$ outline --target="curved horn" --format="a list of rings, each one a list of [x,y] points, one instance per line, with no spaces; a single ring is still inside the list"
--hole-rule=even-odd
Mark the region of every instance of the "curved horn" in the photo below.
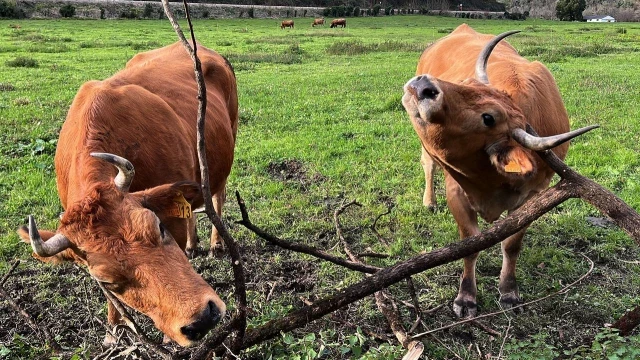
[[[135,169],[131,162],[124,158],[113,154],[107,153],[102,153],[94,152],[89,155],[104,160],[112,164],[117,167],[119,171],[117,176],[115,177],[114,182],[117,188],[124,192],[128,192],[130,186],[132,182],[133,178],[135,174]]]
[[[496,36],[488,43],[485,46],[480,53],[476,62],[475,73],[476,79],[485,84],[489,84],[488,77],[486,71],[488,60],[491,53],[497,44],[506,37],[516,33],[520,32],[520,30],[513,30],[500,34]]]
[[[36,226],[33,215],[29,215],[29,225],[28,229],[29,233],[30,241],[33,251],[38,255],[42,257],[50,257],[70,247],[72,242],[62,234],[57,234],[52,237],[46,242],[42,240]]]
[[[548,150],[587,132],[591,130],[599,127],[599,125],[592,125],[586,127],[565,133],[546,137],[540,137],[529,134],[525,130],[518,128],[513,130],[511,134],[512,136],[519,144],[528,149],[536,151],[541,151]]]

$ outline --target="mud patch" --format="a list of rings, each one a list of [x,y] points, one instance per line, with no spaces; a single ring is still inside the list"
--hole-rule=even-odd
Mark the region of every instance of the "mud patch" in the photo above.
[[[305,166],[301,161],[294,159],[288,159],[286,160],[270,162],[266,170],[271,177],[277,180],[294,184],[298,184],[305,190],[310,185],[325,181],[325,177],[318,173],[311,174],[310,176]]]

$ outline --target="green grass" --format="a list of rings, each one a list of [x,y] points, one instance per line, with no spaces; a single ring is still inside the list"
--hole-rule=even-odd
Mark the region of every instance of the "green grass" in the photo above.
[[[442,176],[437,177],[438,211],[433,214],[421,206],[423,177],[419,162],[420,144],[400,103],[402,85],[413,75],[421,50],[462,22],[458,19],[418,16],[396,16],[385,18],[353,18],[346,29],[298,28],[285,32],[271,19],[195,20],[196,39],[228,57],[236,69],[240,101],[240,122],[235,162],[228,186],[229,195],[238,189],[247,203],[253,221],[276,235],[341,253],[333,226],[332,213],[345,200],[357,199],[364,207],[349,209],[341,218],[348,238],[359,252],[370,246],[374,251],[390,253],[390,259],[369,261],[380,267],[450,243],[458,238],[456,226],[446,206]],[[35,214],[41,228],[55,229],[61,208],[56,191],[53,159],[58,132],[77,89],[87,80],[108,78],[138,52],[176,42],[176,36],[167,21],[28,21],[20,21],[21,30],[10,29],[7,21],[0,21],[0,254],[0,276],[6,271],[14,258],[29,259],[29,249],[18,241],[15,231],[29,214]],[[603,127],[574,141],[566,162],[611,190],[636,209],[640,209],[640,74],[640,28],[622,24],[593,27],[580,23],[563,23],[535,20],[521,22],[464,19],[481,32],[497,33],[518,28],[524,31],[508,40],[531,60],[543,61],[555,76],[570,116],[572,129],[598,122]],[[538,345],[540,353],[580,350],[585,338],[597,334],[604,323],[611,323],[627,310],[639,305],[640,267],[626,262],[638,259],[638,246],[618,229],[593,227],[585,217],[600,215],[590,206],[572,199],[531,225],[519,263],[518,278],[525,301],[540,297],[576,279],[589,268],[579,253],[584,253],[596,261],[596,273],[565,295],[530,306],[523,315],[511,315],[510,339],[503,355],[514,357]],[[275,249],[232,222],[241,217],[231,195],[223,213],[246,254],[252,327],[301,306],[300,296],[313,302],[364,277],[311,258]],[[72,267],[45,266],[28,259],[6,285],[24,302],[33,299],[32,309],[52,309],[40,314],[39,320],[61,336],[63,345],[87,357],[100,353],[101,326],[88,324],[74,326],[72,319],[80,310],[104,320],[104,305],[97,289]],[[367,358],[372,359],[401,358],[403,350],[377,341],[366,332],[387,333],[384,321],[369,298],[335,314],[249,351],[248,356],[285,358],[326,348],[328,358]],[[423,309],[447,305],[425,321],[430,329],[454,321],[450,307],[457,290],[460,261],[414,276]],[[444,345],[428,340],[426,353],[429,358],[453,358],[452,351],[469,360],[477,356],[474,342],[484,354],[498,355],[502,342],[475,328],[461,327],[437,334]],[[481,313],[497,310],[497,278],[502,264],[498,246],[482,253],[478,265],[479,304]],[[4,325],[0,331],[0,353],[9,348],[13,358],[43,356],[41,340],[26,327],[19,331]],[[230,266],[226,260],[194,259],[193,264],[233,308]],[[390,203],[395,205],[391,214],[380,219],[377,230],[392,244],[387,250],[368,228]],[[491,327],[504,333],[509,321],[503,316],[487,320]],[[391,288],[402,300],[409,300],[402,284]],[[408,328],[415,318],[407,310],[402,313]],[[17,316],[0,312],[0,317],[19,323]],[[201,221],[201,238],[207,238],[208,227]],[[85,339],[75,333],[86,328],[90,335]]]

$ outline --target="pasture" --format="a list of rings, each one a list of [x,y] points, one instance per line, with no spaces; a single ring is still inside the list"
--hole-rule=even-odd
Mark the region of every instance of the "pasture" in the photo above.
[[[397,16],[381,18],[349,18],[345,29],[311,28],[312,19],[296,19],[295,29],[280,30],[280,19],[197,20],[194,24],[197,40],[227,57],[236,69],[240,107],[240,125],[224,217],[243,250],[248,284],[251,328],[362,279],[363,275],[312,258],[273,247],[234,222],[241,218],[232,192],[240,191],[254,223],[275,235],[343,255],[333,222],[333,213],[344,201],[357,200],[363,207],[351,207],[340,217],[347,239],[358,252],[371,251],[389,254],[390,258],[368,260],[371,265],[385,266],[458,240],[457,227],[446,206],[441,172],[437,177],[438,209],[434,214],[422,206],[423,174],[419,163],[420,143],[400,102],[403,84],[414,75],[418,58],[424,47],[454,29],[463,19],[416,16]],[[106,310],[101,292],[82,270],[74,266],[44,265],[30,258],[30,249],[14,233],[28,214],[34,214],[41,229],[55,229],[61,209],[56,191],[53,161],[58,133],[77,89],[88,79],[104,79],[123,67],[134,54],[173,43],[177,38],[168,21],[4,21],[0,21],[0,278],[17,258],[24,260],[3,288],[69,351],[84,359],[100,354]],[[637,244],[617,228],[597,221],[601,214],[579,200],[570,200],[532,224],[527,234],[517,273],[524,302],[542,297],[579,278],[589,267],[581,253],[595,261],[594,273],[567,293],[529,306],[522,314],[508,313],[484,320],[486,325],[508,336],[506,340],[465,324],[425,338],[427,358],[545,358],[564,357],[606,358],[617,350],[619,358],[631,358],[640,346],[640,336],[620,340],[601,328],[640,304],[640,269]],[[640,207],[640,25],[568,23],[528,20],[524,22],[464,19],[478,31],[495,34],[515,28],[524,31],[507,39],[525,58],[542,61],[555,76],[570,116],[572,129],[596,123],[602,127],[573,141],[566,163],[611,190],[635,209]],[[247,351],[242,358],[340,358],[399,359],[404,352],[394,339],[388,343],[371,334],[386,336],[389,327],[369,297],[325,318]],[[423,320],[428,330],[456,321],[450,307],[457,291],[462,262],[455,262],[414,276],[422,309],[442,307]],[[48,358],[40,338],[0,298],[0,358]],[[479,314],[499,310],[497,285],[501,262],[499,247],[481,253],[477,270]],[[200,256],[191,263],[233,309],[233,280],[228,259]],[[380,218],[375,227],[391,246],[382,245],[369,226],[392,205],[392,212]],[[209,226],[202,217],[199,229],[202,246],[208,247]],[[400,299],[410,301],[402,283],[391,288]],[[409,328],[416,316],[403,306],[404,320]],[[150,321],[140,320],[160,340]]]

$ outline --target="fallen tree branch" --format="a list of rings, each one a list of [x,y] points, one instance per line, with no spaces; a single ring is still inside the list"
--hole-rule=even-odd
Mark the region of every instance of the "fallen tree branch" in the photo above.
[[[333,295],[315,302],[310,306],[305,306],[281,318],[272,320],[261,326],[248,330],[242,347],[246,348],[272,338],[283,332],[290,331],[305,325],[335,310],[361,299],[402,280],[407,277],[470,255],[490,247],[500,242],[505,238],[519,231],[538,218],[573,195],[573,186],[569,183],[561,181],[553,187],[549,188],[538,194],[525,204],[502,220],[496,222],[494,226],[477,235],[453,243],[445,247],[417,256],[381,270],[361,281],[344,289],[338,291]]]
[[[183,0],[186,15],[191,35],[192,45],[188,43],[181,29],[170,8],[168,0],[162,0],[164,10],[182,44],[191,57],[194,64],[194,69],[198,90],[199,107],[197,117],[197,140],[198,158],[200,167],[201,185],[204,198],[205,212],[223,239],[231,259],[231,263],[234,275],[235,297],[236,307],[234,316],[238,320],[233,322],[236,326],[233,331],[229,353],[233,354],[239,352],[246,329],[247,304],[246,295],[246,284],[242,258],[235,241],[220,217],[215,211],[212,200],[212,196],[209,183],[209,174],[204,133],[206,117],[207,95],[205,82],[200,60],[197,55],[197,44],[193,30],[187,1]]]
[[[417,339],[433,333],[467,323],[476,321],[480,319],[490,317],[508,312],[509,311],[536,303],[557,295],[566,293],[570,289],[591,274],[594,268],[594,262],[584,254],[580,254],[590,263],[590,267],[588,271],[576,280],[559,290],[555,292],[534,300],[514,306],[508,309],[505,309],[471,318],[466,319],[418,334],[415,335],[411,338]]]

